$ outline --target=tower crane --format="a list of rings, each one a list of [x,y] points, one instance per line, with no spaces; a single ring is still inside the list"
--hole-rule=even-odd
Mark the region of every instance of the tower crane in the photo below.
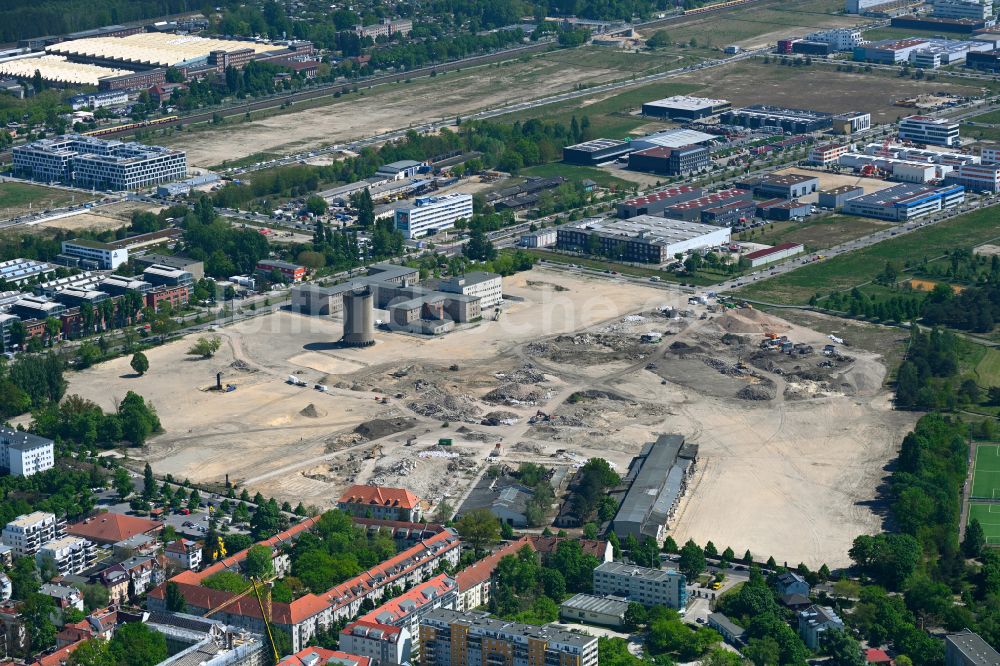
[[[254,594],[261,612],[268,639],[276,664],[281,660],[278,652],[271,626],[272,597],[269,584],[274,580],[273,576],[262,579],[251,576],[249,587],[226,601],[202,614],[206,618],[228,607],[252,593]],[[263,595],[261,589],[266,590]]]

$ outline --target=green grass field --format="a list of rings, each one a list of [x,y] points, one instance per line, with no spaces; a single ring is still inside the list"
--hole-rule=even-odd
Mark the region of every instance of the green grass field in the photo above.
[[[760,230],[756,230],[752,238],[749,231],[738,235],[739,240],[750,241],[772,245],[788,242],[800,243],[804,245],[807,252],[815,252],[867,235],[891,226],[891,223],[853,216],[834,214],[822,216],[814,216],[802,222],[775,222]]]
[[[967,121],[972,122],[991,124],[1000,124],[1000,110],[993,110],[995,111],[990,111],[983,114],[966,119]]]
[[[1000,504],[970,503],[969,510],[969,519],[976,518],[983,528],[988,545],[1000,545]]]
[[[1000,385],[1000,351],[994,348],[986,348],[982,357],[976,365],[974,371],[977,383],[981,386],[993,386]]]
[[[75,200],[79,202],[91,199],[86,195],[53,188],[16,182],[0,183],[0,217],[7,219],[31,210],[48,209],[62,206]]]
[[[579,182],[586,179],[592,180],[602,187],[609,188],[613,187],[627,190],[635,186],[635,183],[610,175],[604,170],[593,167],[571,165],[558,162],[524,168],[518,174],[524,176],[545,177],[545,178],[562,176],[571,182]]]
[[[1000,497],[1000,445],[981,445],[976,449],[971,497],[976,498],[987,498],[992,499]],[[1000,507],[997,507],[997,519],[1000,524]]]
[[[996,223],[996,210],[985,209],[971,212],[850,253],[807,265],[779,277],[752,284],[737,291],[737,296],[779,304],[805,304],[813,294],[820,292],[824,295],[836,290],[846,290],[870,282],[884,267],[888,260],[901,264],[908,260],[917,261],[925,257],[932,258],[952,249],[961,248],[968,249],[1000,236],[1000,230]]]

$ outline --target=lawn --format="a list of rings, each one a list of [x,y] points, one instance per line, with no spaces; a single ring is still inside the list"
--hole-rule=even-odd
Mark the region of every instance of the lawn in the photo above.
[[[969,249],[1000,236],[996,222],[997,211],[989,208],[975,211],[881,242],[869,247],[805,266],[781,276],[749,285],[736,292],[738,296],[768,302],[783,304],[804,304],[817,292],[828,293],[835,290],[845,290],[868,283],[882,270],[888,261],[901,263],[937,256],[948,250],[959,248]]]
[[[572,182],[577,182],[587,179],[591,179],[602,187],[628,190],[635,186],[635,183],[615,177],[600,169],[592,167],[571,165],[555,162],[522,169],[518,174],[522,176],[545,177],[545,178],[561,176]]]
[[[787,242],[804,244],[806,252],[813,252],[831,247],[872,233],[891,225],[891,223],[853,216],[834,214],[823,216],[816,216],[801,222],[776,222],[756,231],[752,237],[748,231],[738,235],[739,240],[775,245]]]
[[[1000,127],[987,127],[971,126],[963,123],[960,127],[960,131],[963,137],[979,140],[994,141],[1000,141]]]
[[[976,450],[974,464],[971,497],[976,498],[987,498],[992,499],[997,498],[1000,490],[1000,445],[980,445]],[[998,507],[998,522],[1000,522],[1000,507]]]
[[[977,383],[981,386],[995,386],[1000,385],[1000,351],[994,348],[985,348],[985,352],[974,368],[974,373]]]
[[[991,124],[1000,124],[1000,110],[993,110],[995,111],[990,111],[983,114],[965,119],[969,122],[973,122]]]
[[[210,167],[213,170],[220,170],[230,168],[237,168],[250,166],[260,162],[264,162],[282,157],[281,155],[275,153],[259,152],[237,160],[234,160]]]
[[[5,220],[31,210],[35,210],[59,207],[74,201],[83,201],[91,199],[86,195],[53,188],[16,182],[0,183],[0,214]]]
[[[864,31],[863,38],[869,41],[876,41],[890,39],[902,39],[910,37],[915,37],[932,38],[941,35],[940,31],[903,28],[883,27]],[[961,39],[957,36],[956,39]]]
[[[970,503],[969,510],[969,519],[976,518],[983,528],[988,545],[996,545],[1000,544],[1000,504],[978,503]]]

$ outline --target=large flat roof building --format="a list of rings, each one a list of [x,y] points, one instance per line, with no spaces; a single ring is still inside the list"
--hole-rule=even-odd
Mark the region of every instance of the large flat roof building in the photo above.
[[[5,427],[0,427],[0,470],[14,476],[28,476],[54,468],[54,444],[52,440],[29,433],[10,429]]]
[[[811,110],[795,109],[765,105],[753,105],[751,106],[727,111],[722,114],[721,119],[723,123],[751,128],[775,127],[793,133],[807,133],[830,128],[832,124],[832,114]]]
[[[586,624],[593,624],[618,628],[623,626],[625,613],[628,609],[629,603],[625,598],[578,593],[560,605],[560,617],[566,620],[580,622]]]
[[[595,594],[619,596],[646,606],[661,605],[671,608],[683,610],[687,607],[686,575],[672,569],[658,569],[617,562],[604,562],[593,570],[593,587]]]
[[[703,118],[723,112],[732,106],[727,100],[695,97],[679,95],[644,103],[642,107],[642,114],[646,116],[665,118],[676,120],[694,120]]]
[[[980,636],[970,630],[966,630],[945,636],[945,666],[997,666],[1000,662],[1000,654]]]
[[[915,115],[903,118],[900,122],[898,135],[901,140],[907,140],[919,143],[948,146],[954,146],[959,145],[959,123],[945,118],[938,118],[927,116]]]
[[[201,63],[207,63],[211,55],[218,52],[231,53],[249,50],[253,56],[285,50],[285,46],[258,42],[218,39],[166,33],[141,33],[122,37],[98,37],[61,42],[46,48],[47,53],[64,56],[75,62],[87,63],[111,67],[122,67],[131,70],[142,70],[183,65],[190,66]]]
[[[584,165],[593,165],[611,161],[630,152],[633,148],[627,141],[600,138],[569,146],[563,148],[563,161],[571,164]]]
[[[729,243],[731,236],[731,229],[647,215],[642,215],[625,220],[617,219],[594,218],[560,226],[557,230],[557,246],[561,249],[591,253],[595,250],[604,256],[626,261],[661,265],[673,260],[675,255]]]
[[[965,199],[965,188],[959,185],[940,187],[930,187],[917,184],[900,184],[880,191],[853,198],[845,202],[843,209],[845,213],[894,221],[903,221],[912,219],[961,204]]]
[[[103,270],[114,270],[128,261],[128,250],[123,248],[116,248],[109,244],[86,239],[62,241],[62,254],[77,258],[88,268],[92,267]]]
[[[687,185],[679,185],[629,199],[617,205],[617,217],[624,219],[645,215],[654,215],[662,213],[667,207],[675,203],[691,200],[701,197],[704,193],[703,189]]]
[[[19,176],[39,181],[68,183],[87,188],[122,190],[133,190],[163,182],[185,178],[187,170],[186,155],[184,151],[132,142],[105,140],[74,134],[39,140],[13,148],[13,172]]]
[[[395,210],[395,226],[406,238],[413,239],[453,227],[459,219],[471,219],[473,212],[473,199],[471,194],[455,193],[441,196],[419,197],[415,200],[414,205]]]

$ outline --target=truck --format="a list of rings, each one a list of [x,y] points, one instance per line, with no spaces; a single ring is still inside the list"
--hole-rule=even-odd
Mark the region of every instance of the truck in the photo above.
[[[452,446],[453,442],[452,438],[439,438],[438,443],[439,446]]]

